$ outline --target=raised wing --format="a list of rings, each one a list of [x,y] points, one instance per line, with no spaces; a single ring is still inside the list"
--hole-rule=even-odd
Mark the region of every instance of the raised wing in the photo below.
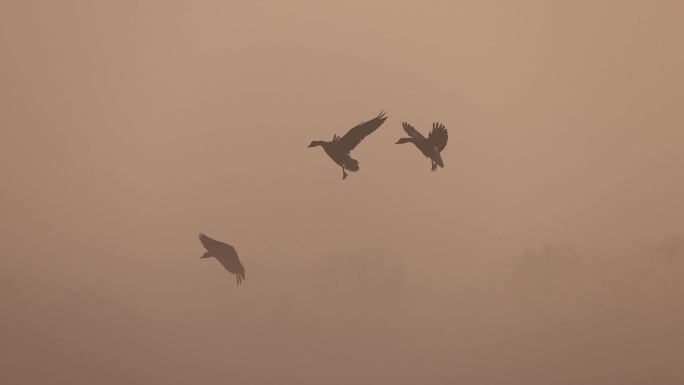
[[[338,141],[339,145],[347,152],[349,152],[355,148],[364,138],[373,132],[383,124],[386,119],[382,111],[377,117],[366,122],[363,122],[351,129],[342,137]]]
[[[409,136],[410,136],[416,139],[424,139],[426,138],[411,125],[407,123],[403,122],[402,124],[403,128]]]
[[[447,143],[448,139],[448,133],[444,125],[440,123],[433,123],[433,128],[429,135],[427,139],[440,152],[444,149]]]
[[[202,233],[200,233],[199,237],[200,241],[207,251],[213,254],[217,258],[222,255],[228,255],[237,254],[235,250],[232,246],[222,242],[213,239],[209,237]]]

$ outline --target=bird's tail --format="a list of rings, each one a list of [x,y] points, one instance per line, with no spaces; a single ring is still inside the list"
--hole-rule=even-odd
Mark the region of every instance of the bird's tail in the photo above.
[[[437,170],[438,166],[442,168],[444,167],[444,165],[440,155],[438,153],[431,156],[430,155],[431,163],[432,163],[431,167],[431,171],[435,172]]]
[[[440,154],[438,152],[436,155],[432,157],[433,161],[440,167],[443,168],[444,166],[444,164]]]
[[[343,167],[347,170],[351,172],[356,172],[360,169],[358,161],[349,156],[345,159]]]

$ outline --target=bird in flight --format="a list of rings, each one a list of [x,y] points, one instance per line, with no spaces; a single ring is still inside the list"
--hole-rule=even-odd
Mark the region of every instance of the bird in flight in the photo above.
[[[432,166],[431,170],[435,172],[438,166],[443,168],[444,164],[441,157],[441,153],[447,144],[448,138],[448,133],[444,125],[440,123],[433,123],[433,127],[427,138],[426,138],[412,126],[406,122],[402,123],[405,132],[411,137],[407,138],[401,138],[394,144],[412,143],[427,157],[431,159]]]
[[[214,257],[220,262],[227,271],[237,276],[237,285],[240,285],[245,278],[245,269],[239,260],[238,255],[234,247],[225,243],[213,239],[200,232],[199,237],[200,241],[207,251],[199,258],[207,258]]]
[[[347,176],[346,171],[355,172],[359,170],[359,162],[351,157],[349,153],[367,136],[373,132],[383,124],[386,119],[382,111],[377,117],[367,122],[363,122],[352,128],[342,137],[334,135],[333,140],[329,142],[323,141],[312,141],[308,148],[321,146],[329,157],[343,169],[343,181]]]

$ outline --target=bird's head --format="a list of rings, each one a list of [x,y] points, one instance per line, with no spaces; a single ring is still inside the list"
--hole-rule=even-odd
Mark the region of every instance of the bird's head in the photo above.
[[[200,258],[200,259],[205,258],[209,258],[214,256],[212,255],[208,252],[204,253]]]
[[[310,148],[313,147],[320,146],[325,142],[321,141],[312,141],[308,147]]]
[[[413,140],[410,138],[401,138],[394,144],[401,144],[410,142]]]

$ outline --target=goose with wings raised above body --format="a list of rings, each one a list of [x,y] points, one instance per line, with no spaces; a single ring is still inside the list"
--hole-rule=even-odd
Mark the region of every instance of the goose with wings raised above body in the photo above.
[[[411,137],[407,138],[400,138],[396,144],[409,143],[413,143],[426,157],[430,158],[432,165],[431,171],[435,172],[438,166],[443,168],[444,164],[442,159],[441,154],[447,143],[448,139],[448,133],[444,125],[440,123],[433,123],[433,129],[426,138],[412,126],[409,124],[404,122],[402,125],[407,134]]]
[[[372,133],[383,124],[386,119],[382,111],[376,118],[359,124],[348,131],[345,135],[341,137],[334,135],[333,140],[328,142],[324,141],[312,141],[308,147],[312,147],[321,146],[329,157],[343,169],[343,181],[347,176],[346,171],[355,172],[359,170],[359,162],[351,157],[350,153],[364,138]]]

